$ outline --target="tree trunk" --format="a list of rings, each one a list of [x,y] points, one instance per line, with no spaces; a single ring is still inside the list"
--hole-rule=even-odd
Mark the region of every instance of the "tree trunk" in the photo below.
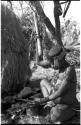
[[[59,18],[60,15],[58,13],[60,13],[59,9],[62,9],[60,8],[59,1],[54,1],[54,19],[55,19],[55,31],[56,31],[56,39],[57,39],[57,41],[61,46],[63,46],[62,40],[61,40],[61,33],[60,33],[60,18]],[[59,9],[58,9],[59,8]],[[57,9],[58,9],[58,10]]]
[[[55,33],[55,29],[52,24],[48,17],[46,16],[41,6],[39,1],[30,1],[33,6],[34,6],[38,13],[41,17],[44,22],[49,30],[52,34],[54,37]]]
[[[54,27],[49,19],[45,14],[41,6],[39,1],[30,1],[33,6],[34,6],[38,13],[41,17],[43,21],[47,27],[48,29],[54,37],[56,39],[57,39],[58,44],[62,45],[63,47],[63,44],[61,40],[60,29],[60,23],[59,16],[56,17],[56,15],[54,15],[55,18],[56,28]],[[58,34],[59,32],[59,36]]]
[[[35,21],[35,25],[37,37],[37,42],[38,54],[40,56],[42,52],[41,51],[41,47],[39,35],[38,26],[38,22],[37,17],[38,19],[37,14],[36,12],[34,16],[36,17],[34,17]]]
[[[42,53],[40,40],[39,35],[38,26],[38,22],[37,17],[38,19],[37,14],[37,12],[34,13],[34,18],[35,26],[37,37],[36,50],[36,63],[38,63],[38,56],[41,56]]]

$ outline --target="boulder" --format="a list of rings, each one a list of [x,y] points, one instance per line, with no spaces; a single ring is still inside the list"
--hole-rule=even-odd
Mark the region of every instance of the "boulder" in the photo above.
[[[32,94],[33,92],[31,88],[29,87],[24,87],[24,89],[20,91],[19,95],[18,93],[18,98],[25,98]]]

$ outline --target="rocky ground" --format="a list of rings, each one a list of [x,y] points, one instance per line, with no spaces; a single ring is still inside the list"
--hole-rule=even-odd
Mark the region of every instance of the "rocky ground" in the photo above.
[[[43,106],[38,107],[34,105],[33,107],[33,103],[35,102],[32,101],[33,95],[31,96],[30,97],[30,98],[23,99],[20,101],[17,100],[17,101],[9,106],[10,107],[5,110],[2,110],[1,119],[1,123],[4,124],[20,124],[18,123],[23,124],[53,124],[51,120],[50,121],[50,116],[48,114],[50,113],[44,114],[44,112],[46,112],[45,110],[43,113],[42,107]],[[31,63],[30,67],[32,71],[32,75],[30,79],[31,83],[30,81],[29,87],[30,86],[34,89],[36,87],[37,87],[36,90],[38,92],[34,93],[34,97],[35,99],[35,96],[39,96],[40,97],[41,95],[39,85],[39,83],[42,78],[46,78],[51,79],[53,77],[54,71],[52,68],[47,68],[47,69],[40,66],[35,67],[34,62],[31,62]],[[77,79],[76,96],[77,99],[80,103],[80,66],[75,66],[76,68]],[[79,116],[80,111],[77,111],[76,115],[71,119],[68,121],[64,123],[69,124],[76,124],[76,123],[80,124],[80,114]],[[6,103],[7,104],[3,106],[2,109],[5,109],[5,106],[8,104]]]

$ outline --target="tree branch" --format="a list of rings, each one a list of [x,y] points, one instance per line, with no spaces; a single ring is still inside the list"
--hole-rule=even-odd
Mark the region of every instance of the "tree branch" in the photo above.
[[[55,35],[55,29],[48,17],[46,16],[41,6],[39,1],[30,1],[30,3],[34,6],[37,11],[38,15],[40,15],[43,21],[46,25],[49,30],[52,34],[54,37]]]

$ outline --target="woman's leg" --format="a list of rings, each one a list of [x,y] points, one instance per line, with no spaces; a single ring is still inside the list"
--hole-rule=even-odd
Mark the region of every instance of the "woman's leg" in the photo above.
[[[52,88],[51,89],[51,84],[47,79],[43,79],[40,83],[41,90],[44,97],[48,97],[50,95]]]
[[[73,117],[75,115],[75,111],[72,110],[69,106],[60,104],[57,104],[56,106],[51,109],[50,114],[52,122],[55,122],[60,121],[61,122],[66,121]]]

